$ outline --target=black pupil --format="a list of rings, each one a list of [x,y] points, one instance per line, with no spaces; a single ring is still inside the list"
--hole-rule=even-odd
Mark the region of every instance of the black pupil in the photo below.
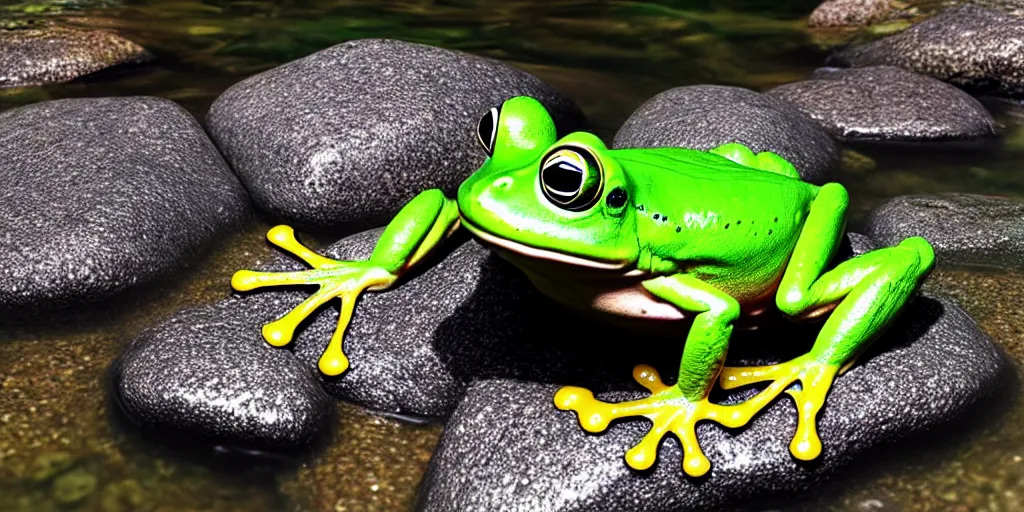
[[[566,162],[562,162],[556,165],[548,167],[544,175],[544,181],[546,186],[555,191],[570,195],[575,193],[582,186],[583,178],[583,171]]]
[[[493,134],[495,126],[494,117],[495,113],[494,110],[490,110],[480,120],[478,127],[478,132],[481,142],[489,154],[493,149],[491,146]]]
[[[616,188],[610,192],[606,200],[609,207],[614,208],[620,208],[625,205],[627,196],[624,190],[620,188]]]

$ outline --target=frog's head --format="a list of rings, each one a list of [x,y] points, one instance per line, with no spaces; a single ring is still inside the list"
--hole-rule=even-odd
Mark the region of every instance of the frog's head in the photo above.
[[[554,121],[538,101],[528,97],[514,97],[483,115],[478,128],[478,138],[488,156],[482,167],[461,185],[458,194],[458,204],[466,227],[479,237],[506,250],[533,258],[552,260],[590,268],[613,269],[627,268],[636,261],[639,252],[629,182],[621,167],[610,155],[608,149],[597,136],[578,131],[557,140]]]

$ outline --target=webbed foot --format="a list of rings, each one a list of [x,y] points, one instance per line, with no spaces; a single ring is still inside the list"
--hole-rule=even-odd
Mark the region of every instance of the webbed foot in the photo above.
[[[643,470],[652,466],[656,459],[658,448],[663,437],[670,432],[678,438],[683,448],[683,469],[689,476],[701,477],[710,469],[710,463],[701,449],[696,436],[695,425],[701,420],[711,420],[727,427],[734,428],[745,425],[764,405],[756,397],[750,401],[735,405],[719,405],[710,403],[706,398],[695,401],[687,400],[678,386],[664,384],[655,369],[646,365],[638,365],[632,370],[635,380],[652,392],[651,396],[638,400],[619,403],[609,403],[595,399],[592,392],[583,388],[568,386],[560,388],[553,399],[558,409],[575,411],[583,428],[589,432],[595,433],[604,431],[613,419],[643,416],[653,421],[653,426],[638,444],[626,452],[625,457],[627,464],[634,469]]]
[[[301,285],[318,285],[319,290],[280,318],[263,326],[262,335],[268,343],[276,347],[282,347],[290,343],[299,324],[323,304],[335,298],[340,298],[342,303],[337,327],[328,345],[321,356],[318,365],[323,374],[334,376],[341,374],[348,368],[348,360],[342,349],[342,340],[344,332],[351,319],[356,298],[365,290],[383,289],[392,284],[397,278],[382,267],[369,261],[340,261],[320,256],[296,240],[293,229],[282,224],[269,230],[267,237],[270,242],[301,259],[313,268],[309,270],[290,272],[260,272],[248,270],[238,270],[233,276],[231,282],[233,288],[239,292],[270,286]]]
[[[798,412],[798,423],[795,435],[790,444],[790,451],[796,458],[809,461],[815,459],[821,452],[821,442],[817,433],[816,418],[824,403],[835,377],[840,371],[840,366],[818,362],[807,356],[802,356],[785,363],[758,367],[725,367],[720,374],[719,383],[723,389],[732,389],[759,382],[772,381],[771,385],[754,398],[766,404],[795,382],[800,381],[802,389],[786,391],[794,398]]]

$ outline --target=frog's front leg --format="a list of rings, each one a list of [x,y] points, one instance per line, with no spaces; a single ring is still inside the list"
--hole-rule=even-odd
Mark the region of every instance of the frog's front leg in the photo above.
[[[762,401],[773,398],[796,381],[800,381],[802,389],[789,391],[798,407],[798,427],[790,446],[791,453],[801,460],[812,460],[820,454],[821,445],[816,428],[816,418],[836,375],[849,368],[857,356],[893,319],[908,301],[922,279],[932,268],[934,260],[933,248],[923,238],[911,237],[895,246],[866,253],[846,261],[823,273],[842,236],[848,197],[844,188],[837,184],[827,184],[821,188],[812,205],[799,239],[780,284],[776,301],[781,312],[794,317],[816,316],[834,308],[819,334],[810,352],[786,363],[762,367],[740,368],[725,368],[719,377],[722,387],[728,389],[763,381],[773,381],[772,385],[758,396]]]
[[[635,469],[647,469],[654,463],[661,439],[670,431],[680,440],[684,452],[683,465],[685,473],[696,477],[705,474],[710,466],[699,445],[694,425],[701,420],[712,420],[729,427],[743,426],[763,405],[758,398],[735,406],[716,405],[708,402],[708,395],[723,364],[734,323],[741,309],[735,298],[687,273],[647,280],[643,284],[651,293],[683,310],[697,313],[686,340],[676,385],[664,385],[654,368],[641,364],[634,369],[634,378],[652,393],[648,398],[622,403],[609,403],[597,400],[587,389],[569,386],[561,388],[555,395],[555,403],[558,409],[575,411],[583,428],[591,432],[602,432],[613,419],[642,416],[654,422],[652,428],[642,440],[625,454],[626,462]]]
[[[267,342],[276,347],[286,346],[292,339],[295,330],[302,321],[322,305],[335,298],[340,298],[342,303],[336,330],[317,364],[324,374],[334,376],[343,373],[348,367],[348,361],[342,350],[342,338],[353,313],[355,301],[364,290],[374,291],[388,288],[409,269],[425,257],[459,226],[459,214],[457,204],[437,189],[423,192],[405,205],[382,233],[369,259],[364,261],[338,261],[320,256],[297,241],[291,228],[283,225],[272,228],[267,235],[270,242],[300,258],[313,268],[309,270],[293,272],[261,272],[242,270],[235,273],[231,282],[234,290],[243,291],[270,286],[295,285],[318,285],[319,290],[282,317],[263,326],[262,333]]]

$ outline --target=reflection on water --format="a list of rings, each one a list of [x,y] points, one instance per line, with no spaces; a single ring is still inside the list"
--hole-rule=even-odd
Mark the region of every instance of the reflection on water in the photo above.
[[[0,109],[49,99],[90,96],[153,95],[178,101],[201,119],[211,102],[227,87],[249,75],[346,40],[367,37],[388,37],[452,48],[501,59],[534,73],[580,103],[596,132],[607,140],[637,106],[654,94],[674,86],[705,83],[737,85],[761,90],[806,77],[827,55],[805,28],[805,17],[818,1],[522,1],[234,1],[44,0],[0,5],[0,27],[53,22],[115,30],[157,54],[156,63],[107,72],[67,84],[0,92]],[[5,334],[0,348],[0,510],[42,510],[72,507],[106,510],[306,510],[390,510],[409,507],[422,470],[439,433],[439,426],[413,427],[345,408],[338,425],[338,439],[326,453],[295,468],[254,468],[225,471],[159,449],[111,421],[103,380],[109,362],[138,330],[185,306],[211,302],[228,294],[228,275],[269,251],[261,239],[266,225],[257,225],[230,243],[186,281],[99,326],[83,326],[60,332]],[[885,198],[900,194],[965,191],[1024,197],[1022,111],[1016,104],[994,102],[990,104],[1005,127],[1005,138],[979,147],[854,147],[838,177],[854,195],[853,228],[867,210]],[[1020,429],[1013,422],[960,455],[929,468],[885,471],[862,490],[829,501],[828,507],[855,509],[871,498],[911,508],[946,493],[976,491],[983,500],[993,481],[1010,494],[1024,487],[1008,468],[1021,461]],[[1020,343],[1019,309],[992,312],[981,307],[972,310],[1002,343]],[[966,471],[980,479],[976,484],[944,485]]]

